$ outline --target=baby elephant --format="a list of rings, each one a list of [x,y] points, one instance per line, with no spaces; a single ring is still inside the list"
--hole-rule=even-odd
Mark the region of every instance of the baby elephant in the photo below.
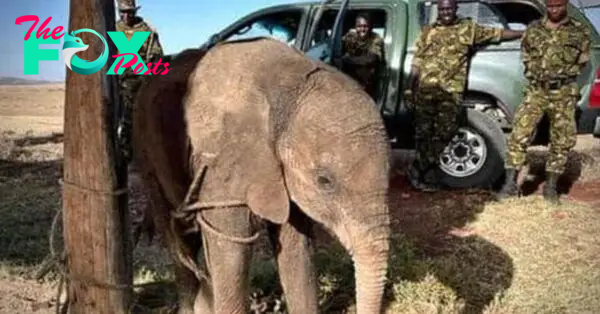
[[[151,194],[153,215],[157,228],[164,236],[179,265],[178,274],[181,313],[248,313],[248,275],[252,241],[258,232],[268,232],[275,248],[277,265],[289,313],[318,313],[317,283],[309,242],[311,224],[319,223],[339,240],[352,256],[355,267],[357,314],[380,313],[388,265],[389,233],[388,195],[390,148],[382,119],[372,99],[351,78],[323,63],[311,60],[300,52],[276,40],[261,38],[220,44],[207,51],[189,49],[169,60],[171,68],[170,74],[147,77],[141,89],[133,116],[133,158]],[[195,259],[200,249],[204,250],[206,277],[199,276]],[[199,225],[201,232],[185,232],[193,224]]]

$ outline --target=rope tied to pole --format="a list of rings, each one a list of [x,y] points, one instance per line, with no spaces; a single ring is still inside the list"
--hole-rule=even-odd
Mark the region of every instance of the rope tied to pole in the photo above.
[[[259,230],[249,237],[238,237],[228,235],[218,230],[207,221],[202,214],[204,210],[242,206],[248,205],[243,201],[235,201],[202,203],[197,201],[191,202],[192,195],[199,191],[208,166],[204,165],[201,171],[197,172],[182,203],[171,215],[170,228],[176,236],[177,257],[184,265],[194,273],[199,281],[210,280],[209,275],[198,267],[189,253],[183,251],[184,246],[179,237],[182,233],[186,234],[190,231],[178,232],[176,225],[176,220],[183,220],[194,224],[193,231],[205,230],[218,237],[233,242],[243,244],[251,244],[260,238],[264,231]],[[76,282],[85,285],[103,289],[116,290],[124,290],[150,286],[163,283],[157,282],[138,284],[118,284],[108,283],[86,276],[74,274],[67,271],[67,260],[68,252],[64,248],[59,254],[55,245],[59,219],[62,214],[62,209],[60,206],[53,219],[49,236],[49,257],[42,265],[34,278],[39,281],[54,268],[59,272],[59,281],[56,299],[57,305],[56,314],[67,314],[69,305],[68,294],[64,307],[61,308],[60,299],[62,295],[63,286],[69,286],[69,282]],[[59,185],[63,188],[70,188],[75,191],[111,197],[119,196],[127,194],[129,188],[123,188],[110,191],[106,191],[84,187],[76,183],[59,179]],[[132,303],[132,307],[140,306]]]
[[[165,283],[161,281],[149,283],[137,284],[116,284],[103,282],[92,277],[68,273],[67,268],[67,252],[65,248],[59,253],[56,247],[56,236],[60,218],[62,214],[62,208],[59,207],[53,219],[49,234],[49,257],[41,266],[40,270],[36,273],[35,278],[40,283],[42,278],[54,268],[58,272],[59,278],[56,299],[57,304],[56,309],[56,314],[66,314],[68,311],[68,293],[64,306],[61,308],[60,300],[64,286],[68,286],[70,282],[77,282],[89,286],[93,286],[97,288],[112,290],[124,290],[145,287]],[[124,188],[111,191],[103,191],[84,187],[75,183],[58,179],[59,184],[62,188],[67,187],[80,192],[96,194],[111,197],[123,195],[128,192],[128,188]],[[132,303],[132,307],[138,307],[140,306]]]

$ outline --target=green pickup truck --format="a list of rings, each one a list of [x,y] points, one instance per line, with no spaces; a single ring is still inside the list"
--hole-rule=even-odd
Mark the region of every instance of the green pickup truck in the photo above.
[[[264,8],[243,17],[210,38],[205,44],[258,36],[269,36],[274,37],[300,50],[310,57],[329,63],[333,55],[339,55],[341,37],[353,27],[356,14],[360,11],[370,12],[374,31],[384,37],[384,62],[378,70],[377,94],[375,101],[384,119],[393,149],[414,149],[414,128],[412,114],[403,98],[414,50],[414,43],[423,26],[436,20],[436,2],[420,0],[326,0],[321,2],[292,3]],[[506,152],[506,134],[510,131],[515,109],[522,99],[523,71],[520,55],[520,40],[515,40],[478,49],[472,60],[464,105],[468,107],[468,118],[440,158],[444,184],[452,188],[491,188],[503,175],[503,163]],[[481,1],[459,0],[458,15],[468,17],[481,24],[510,29],[522,30],[531,22],[542,17],[545,11],[543,0],[489,0]],[[590,63],[580,78],[583,96],[577,112],[579,132],[600,136],[600,85],[596,86],[600,61],[600,36],[580,10],[569,4],[569,15],[592,27],[593,54]],[[548,144],[548,120],[544,118],[536,131],[534,144]]]

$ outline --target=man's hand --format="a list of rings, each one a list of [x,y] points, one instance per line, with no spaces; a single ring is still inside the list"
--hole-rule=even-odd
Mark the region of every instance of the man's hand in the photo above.
[[[410,77],[409,86],[413,94],[416,94],[417,91],[419,86],[419,80],[420,72],[418,67],[414,66],[411,67],[411,72]]]
[[[408,87],[404,92],[404,96],[407,102],[412,104],[415,100],[415,96],[418,90],[419,86],[419,70],[416,66],[412,66],[408,82]]]
[[[524,31],[505,30],[504,29],[501,39],[504,40],[511,40],[519,38],[523,37]]]

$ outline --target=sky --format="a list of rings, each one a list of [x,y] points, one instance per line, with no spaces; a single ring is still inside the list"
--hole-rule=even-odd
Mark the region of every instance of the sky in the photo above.
[[[292,2],[298,2],[298,0],[181,0],[176,1],[162,0],[138,0],[137,4],[141,6],[138,14],[151,24],[159,33],[162,46],[167,54],[177,52],[189,47],[195,47],[201,45],[209,36],[234,22],[238,19],[257,10],[268,6]],[[67,30],[69,0],[19,0],[5,6],[0,11],[0,29],[4,38],[3,43],[0,47],[0,77],[5,76],[44,80],[65,80],[66,67],[59,52],[59,61],[39,61],[39,75],[24,75],[23,56],[24,34],[33,23],[28,21],[22,25],[15,25],[16,18],[25,15],[37,15],[40,19],[38,26],[51,15],[52,19],[47,26],[51,29],[62,25]],[[62,49],[63,37],[61,43],[54,45],[41,45],[41,48],[49,48]]]

